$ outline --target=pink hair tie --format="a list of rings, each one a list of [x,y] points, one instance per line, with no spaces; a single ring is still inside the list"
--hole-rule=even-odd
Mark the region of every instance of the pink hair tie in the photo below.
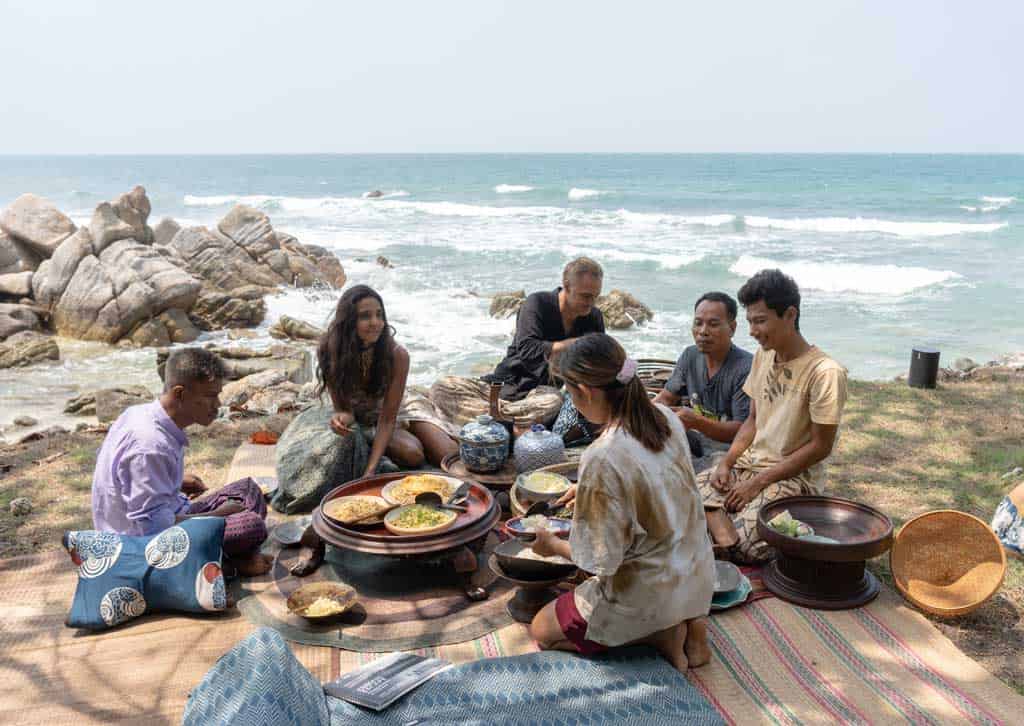
[[[626,385],[633,379],[636,374],[637,368],[637,361],[631,358],[627,357],[615,379],[621,384]]]

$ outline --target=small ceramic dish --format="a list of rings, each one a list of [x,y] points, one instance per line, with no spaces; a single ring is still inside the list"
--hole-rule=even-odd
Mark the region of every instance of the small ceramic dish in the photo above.
[[[293,614],[314,621],[325,620],[342,614],[351,608],[356,602],[356,591],[351,586],[337,582],[314,582],[302,585],[289,596],[286,603],[289,611]]]
[[[413,504],[400,507],[387,513],[384,519],[384,525],[392,534],[401,535],[419,535],[430,534],[442,531],[452,526],[457,519],[458,513],[448,510],[442,510],[422,505]],[[402,520],[418,514],[433,521],[432,522],[413,526],[406,525]]]
[[[741,572],[737,566],[730,562],[719,560],[715,560],[715,566],[716,570],[714,591],[716,594],[732,592],[740,586],[743,576]]]
[[[752,586],[749,579],[745,576],[741,576],[741,580],[739,585],[736,589],[729,592],[717,593],[713,596],[710,608],[713,611],[721,611],[735,606],[741,604],[746,601],[752,591]]]
[[[518,516],[511,518],[505,522],[504,527],[507,534],[525,541],[532,541],[536,536],[535,531],[530,531],[524,523],[525,517]],[[571,520],[550,517],[546,517],[548,530],[560,537],[568,537],[571,531]]]
[[[516,487],[524,496],[533,501],[553,501],[562,497],[572,485],[569,479],[562,475],[551,471],[535,471],[518,475],[516,482]]]
[[[275,527],[272,533],[273,537],[281,544],[287,546],[297,545],[301,540],[303,534],[310,524],[312,519],[311,516],[305,516],[297,519],[284,522]]]

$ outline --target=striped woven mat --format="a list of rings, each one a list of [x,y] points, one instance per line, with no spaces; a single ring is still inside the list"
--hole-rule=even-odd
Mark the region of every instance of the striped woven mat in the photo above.
[[[797,608],[776,598],[762,599],[711,617],[712,663],[689,673],[689,677],[731,724],[911,723],[916,724],[1020,724],[1024,699],[961,652],[930,623],[887,590],[875,602],[857,611],[825,612]],[[0,561],[0,707],[0,724],[180,723],[186,696],[218,659],[255,628],[237,611],[213,616],[151,616],[96,635],[83,634],[62,625],[77,581],[74,569],[63,551]],[[475,640],[416,651],[459,663],[490,657],[528,653],[536,650],[523,625],[513,624]],[[297,658],[323,682],[381,655],[291,643]],[[232,466],[224,482],[247,475],[272,473],[273,446],[254,451],[242,447],[238,453],[265,468],[260,472]]]

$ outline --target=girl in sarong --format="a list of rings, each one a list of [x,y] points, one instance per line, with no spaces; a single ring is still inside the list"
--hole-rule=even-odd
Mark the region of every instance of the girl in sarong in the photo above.
[[[395,342],[380,295],[368,286],[356,285],[346,291],[339,300],[334,317],[319,343],[317,352],[319,392],[329,394],[335,413],[331,420],[331,428],[340,436],[351,435],[357,423],[362,435],[372,442],[364,476],[372,474],[385,454],[402,468],[418,468],[426,459],[436,466],[447,455],[457,450],[455,442],[442,429],[423,421],[409,421],[400,415],[409,367],[409,355],[405,348]]]
[[[531,623],[531,633],[541,648],[595,654],[615,645],[651,644],[679,671],[705,664],[710,659],[705,622],[713,593],[714,561],[684,428],[668,408],[651,403],[636,373],[636,364],[612,337],[594,333],[578,340],[562,355],[558,369],[577,408],[591,422],[605,425],[604,431],[582,456],[579,482],[563,499],[574,499],[573,527],[568,542],[539,530],[533,549],[538,555],[568,557],[591,577],[541,610]]]

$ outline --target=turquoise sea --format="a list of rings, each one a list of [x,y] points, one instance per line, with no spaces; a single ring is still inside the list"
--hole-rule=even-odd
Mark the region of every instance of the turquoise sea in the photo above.
[[[352,281],[379,288],[399,337],[413,355],[412,382],[424,384],[445,373],[468,373],[500,358],[512,324],[487,317],[488,296],[498,290],[554,288],[564,262],[587,253],[606,266],[606,287],[629,290],[656,311],[654,323],[618,336],[635,356],[675,357],[691,340],[688,328],[694,299],[707,289],[734,293],[750,273],[775,265],[795,276],[804,294],[801,326],[807,338],[838,358],[858,378],[887,378],[907,370],[912,345],[928,343],[941,349],[944,364],[964,355],[982,361],[1024,348],[1024,329],[1018,306],[1024,297],[1024,155],[557,155],[497,154],[489,155],[393,155],[0,157],[0,208],[28,190],[49,198],[79,222],[87,220],[96,204],[142,183],[154,207],[151,224],[168,215],[183,224],[212,225],[239,201],[264,210],[277,228],[336,251]],[[95,345],[69,343],[63,363],[0,376],[0,425],[31,408],[51,415],[72,393],[112,380],[155,382],[152,351],[126,352]],[[283,312],[323,325],[332,308],[333,296],[291,291],[271,300],[267,327]],[[741,319],[737,343],[754,349]],[[373,263],[380,254],[396,265],[387,271]],[[382,190],[383,198],[364,198],[370,190]]]

